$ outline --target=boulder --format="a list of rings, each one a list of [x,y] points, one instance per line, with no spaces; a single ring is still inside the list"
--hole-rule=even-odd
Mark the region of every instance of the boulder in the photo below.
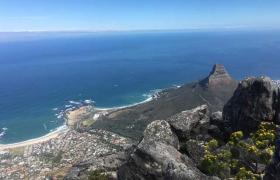
[[[172,146],[176,148],[177,150],[179,147],[179,141],[177,136],[173,133],[169,124],[169,123],[163,120],[156,120],[149,124],[145,130],[143,136],[142,144],[145,143],[154,142],[152,141],[158,142],[162,142]]]
[[[226,140],[225,135],[223,131],[223,130],[225,126],[225,121],[224,121],[222,116],[222,112],[218,111],[213,113],[212,113],[210,117],[210,126],[208,127],[208,131],[209,135],[210,135],[214,138],[225,142]]]
[[[203,105],[196,108],[189,110],[183,111],[167,119],[167,120],[181,141],[182,140],[186,140],[190,138],[191,137],[195,137],[198,135],[202,135],[202,136],[207,132],[207,128],[209,124],[209,109],[207,105]]]
[[[128,151],[127,159],[125,163],[119,167],[118,172],[118,178],[124,180],[143,180],[147,179],[152,180],[170,180],[168,179],[188,180],[199,179],[197,180],[213,179],[205,175],[198,170],[192,160],[185,155],[178,151],[179,143],[177,136],[173,133],[169,124],[165,121],[161,120],[157,120],[148,125],[144,132],[142,141],[132,150]]]
[[[234,93],[232,97],[224,107],[223,112],[223,118],[227,125],[227,130],[229,133],[240,130],[243,130],[246,135],[255,130],[256,130],[261,121],[274,121],[276,116],[276,111],[275,107],[277,102],[276,101],[278,92],[276,86],[272,82],[270,78],[266,77],[262,77],[256,78],[252,77],[246,79],[239,83],[238,87]]]
[[[205,175],[198,170],[193,163],[187,156],[180,153],[177,149],[170,145],[160,142],[155,142],[143,143],[141,142],[136,149],[127,162],[120,167],[118,173],[118,178],[124,180],[146,180],[144,179],[155,180],[173,179],[180,180],[191,180],[195,179],[202,180],[213,179]]]
[[[224,122],[222,113],[221,111],[217,111],[217,112],[212,113],[210,117],[210,123],[211,125],[215,125],[219,127],[219,128],[224,126]]]
[[[180,151],[183,153],[188,155],[193,161],[196,166],[200,165],[201,162],[205,154],[205,146],[206,142],[202,141],[199,141],[194,139],[191,139],[181,145]]]

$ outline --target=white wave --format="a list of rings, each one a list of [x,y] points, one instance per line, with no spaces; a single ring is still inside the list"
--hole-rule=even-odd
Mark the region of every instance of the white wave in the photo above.
[[[4,131],[0,133],[0,138],[1,138],[5,135],[5,131]]]
[[[61,131],[68,130],[68,128],[66,124],[64,123],[63,125],[56,128],[50,130],[50,133],[60,132]]]
[[[58,110],[58,108],[54,108],[51,110],[56,111]]]
[[[46,131],[47,131],[47,127],[45,123],[44,122],[43,126]]]
[[[8,129],[9,128],[3,127],[2,130],[2,132],[0,132],[0,138],[4,136],[6,133]]]
[[[56,117],[59,119],[63,118],[64,112],[60,112],[59,114],[56,114]]]
[[[82,102],[74,101],[70,100],[69,103],[71,104],[80,105],[81,103]]]
[[[92,104],[96,102],[90,99],[86,99],[88,100],[84,100],[84,103],[87,104]]]
[[[64,109],[63,111],[62,109],[60,112],[55,114],[56,118],[60,119],[63,118],[63,117],[65,113]]]
[[[66,108],[72,107],[72,105],[65,105],[65,109]]]
[[[159,92],[163,90],[159,89],[150,91],[152,93],[146,93],[141,96],[146,97],[146,99],[140,102],[135,103],[128,105],[114,107],[106,108],[96,108],[94,109],[104,111],[111,110],[115,110],[122,109],[126,108],[131,107],[145,103],[146,103],[153,100],[153,99],[157,98],[157,95],[155,95],[154,91],[158,91]]]
[[[146,93],[141,96],[149,98],[152,96],[150,93]]]
[[[173,84],[172,87],[177,88],[179,88],[183,86],[181,85]]]

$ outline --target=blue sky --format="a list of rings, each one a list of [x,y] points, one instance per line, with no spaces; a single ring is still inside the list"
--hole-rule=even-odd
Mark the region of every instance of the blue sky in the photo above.
[[[183,29],[198,29],[221,28],[280,28],[280,0],[2,0],[0,3],[0,31],[73,31],[77,30],[86,31],[137,30]]]

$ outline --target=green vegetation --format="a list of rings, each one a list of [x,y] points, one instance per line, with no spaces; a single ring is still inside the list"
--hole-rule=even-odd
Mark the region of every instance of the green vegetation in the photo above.
[[[12,156],[23,156],[24,152],[24,147],[16,147],[18,148],[13,148],[8,151],[10,152]]]
[[[89,127],[95,123],[97,121],[91,118],[89,119],[85,119],[87,120],[82,121],[82,125],[85,127]]]
[[[209,175],[214,175],[219,177],[223,179],[233,177],[241,180],[246,179],[250,179],[254,180],[261,179],[264,169],[261,169],[259,165],[265,166],[269,164],[275,151],[275,147],[274,144],[276,136],[276,128],[275,124],[267,122],[262,122],[256,132],[251,134],[249,138],[244,138],[242,131],[238,131],[231,134],[230,138],[228,143],[224,146],[219,147],[218,142],[214,139],[208,142],[205,146],[205,154],[201,163],[200,166],[201,171]]]
[[[91,180],[108,180],[109,178],[109,176],[102,170],[93,170],[95,171],[90,171],[89,174],[88,179]]]

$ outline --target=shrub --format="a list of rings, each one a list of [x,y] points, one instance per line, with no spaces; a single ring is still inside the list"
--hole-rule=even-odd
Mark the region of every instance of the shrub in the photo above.
[[[205,155],[200,166],[201,171],[209,175],[214,175],[219,177],[223,179],[233,177],[233,178],[242,180],[245,179],[260,179],[260,175],[258,171],[258,164],[261,163],[267,165],[269,164],[272,158],[275,151],[275,147],[274,145],[276,137],[276,125],[272,123],[266,122],[262,122],[256,132],[251,134],[249,138],[245,139],[242,131],[238,131],[231,134],[229,141],[226,146],[222,149],[218,147],[218,142],[214,139],[208,142],[205,147]]]
[[[256,180],[257,178],[251,171],[247,170],[246,170],[243,166],[236,175],[236,179],[239,180]]]
[[[93,170],[95,171],[90,171],[89,174],[88,179],[91,180],[108,180],[109,178],[109,176],[102,170]]]

